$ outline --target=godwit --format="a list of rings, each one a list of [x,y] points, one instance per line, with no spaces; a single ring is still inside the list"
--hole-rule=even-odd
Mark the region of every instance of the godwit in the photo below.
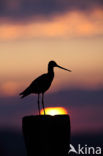
[[[71,70],[69,70],[60,66],[54,61],[50,61],[48,64],[48,73],[42,75],[33,81],[24,91],[19,94],[20,96],[21,94],[21,98],[23,98],[27,96],[32,93],[38,94],[38,106],[39,116],[40,114],[40,101],[39,103],[40,94],[42,94],[42,104],[44,112],[44,116],[45,115],[44,100],[44,94],[49,88],[50,87],[54,77],[54,67],[57,67],[68,71],[71,72]]]

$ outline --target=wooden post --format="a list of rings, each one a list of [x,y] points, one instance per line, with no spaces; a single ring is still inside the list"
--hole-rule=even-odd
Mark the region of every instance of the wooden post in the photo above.
[[[70,119],[68,115],[59,115],[53,116],[45,115],[41,115],[39,116],[28,116],[23,118],[22,125],[24,138],[27,151],[27,156],[68,156],[69,147],[70,141]]]

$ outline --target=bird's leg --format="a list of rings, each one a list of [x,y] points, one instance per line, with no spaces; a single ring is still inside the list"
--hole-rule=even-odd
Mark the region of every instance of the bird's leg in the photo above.
[[[38,93],[38,106],[39,116],[40,114],[40,104],[39,99],[40,95]]]
[[[42,93],[42,104],[44,112],[44,116],[45,115],[45,111],[44,102],[44,93]]]

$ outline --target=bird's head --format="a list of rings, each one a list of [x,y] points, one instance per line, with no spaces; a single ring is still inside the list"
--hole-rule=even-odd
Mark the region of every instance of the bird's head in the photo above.
[[[63,69],[64,70],[66,70],[70,72],[72,71],[70,70],[60,66],[54,61],[50,61],[48,65],[49,68],[57,67]]]
[[[57,67],[57,63],[54,61],[50,61],[48,65],[50,67]]]

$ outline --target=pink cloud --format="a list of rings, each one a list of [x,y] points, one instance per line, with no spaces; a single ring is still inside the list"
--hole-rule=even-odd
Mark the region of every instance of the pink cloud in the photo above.
[[[94,36],[103,35],[103,10],[99,9],[93,9],[89,14],[84,12],[74,11],[68,12],[64,14],[54,16],[48,21],[47,19],[43,18],[41,18],[42,20],[37,21],[25,24],[21,24],[5,23],[0,26],[0,40],[9,40],[22,39],[41,38],[63,38],[82,37],[90,37]]]

